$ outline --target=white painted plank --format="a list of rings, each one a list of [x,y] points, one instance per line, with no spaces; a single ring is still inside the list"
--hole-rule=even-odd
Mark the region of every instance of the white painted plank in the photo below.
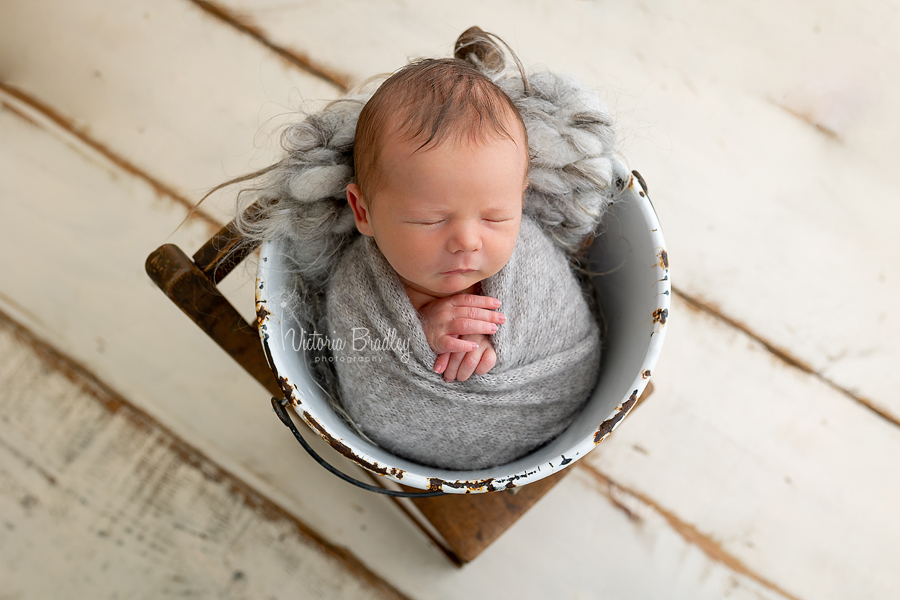
[[[900,575],[896,568],[900,547],[900,524],[894,516],[900,500],[900,475],[895,464],[900,453],[900,429],[852,403],[823,382],[783,364],[758,343],[704,313],[693,311],[676,297],[667,337],[671,359],[662,361],[653,374],[661,382],[653,398],[635,412],[612,437],[584,460],[627,488],[649,496],[712,539],[732,557],[796,597],[812,599],[873,598],[886,599],[900,597]]]
[[[183,0],[152,2],[80,1],[18,1],[6,3],[0,23],[0,81],[33,95],[59,112],[61,116],[133,165],[153,167],[153,176],[191,202],[196,202],[208,189],[226,180],[270,164],[277,153],[277,130],[284,119],[302,107],[314,107],[338,94],[336,86],[297,70],[250,38],[225,26],[191,3]],[[233,198],[228,196],[213,213],[224,223],[231,219]]]
[[[350,548],[364,563],[400,589],[416,598],[453,598],[465,586],[482,588],[504,580],[504,590],[520,598],[541,598],[551,588],[573,597],[592,597],[599,579],[626,596],[637,584],[679,591],[677,597],[713,600],[728,591],[735,598],[779,597],[710,558],[656,516],[636,524],[577,475],[566,481],[474,563],[458,571],[385,500],[347,486],[308,461],[266,406],[266,396],[146,281],[140,267],[145,250],[175,208],[161,204],[150,186],[110,164],[59,131],[30,124],[7,108],[0,111],[0,196],[5,218],[0,226],[0,255],[9,256],[36,238],[52,240],[25,261],[4,261],[3,293],[28,309],[20,312],[6,301],[0,303],[63,350],[77,357],[119,390],[151,409],[179,434],[286,507],[334,543]],[[604,547],[608,560],[597,566],[597,540],[608,534],[608,529],[616,529],[616,543]],[[201,234],[204,227],[193,223],[184,233]],[[85,231],[92,233],[89,245],[81,241]],[[107,218],[106,230],[94,221]],[[522,570],[536,575],[522,579]],[[587,522],[594,533],[585,536]],[[102,351],[94,339],[103,338]]]
[[[292,4],[271,0],[221,0],[221,4],[259,28],[271,40],[355,81],[399,67],[407,56],[448,56],[458,32],[475,23],[502,36],[519,52],[525,64],[571,72],[601,89],[618,115],[624,156],[646,177],[668,241],[675,286],[710,303],[836,383],[900,420],[900,372],[892,367],[900,358],[900,313],[890,309],[900,290],[895,225],[900,219],[900,177],[894,167],[900,155],[896,107],[900,101],[900,48],[895,33],[900,27],[900,10],[891,2],[854,4],[769,1],[727,6],[700,0],[675,5],[583,2],[579,0],[428,3],[344,1]]]
[[[314,541],[283,513],[151,421],[49,355],[16,336],[14,327],[0,317],[0,576],[3,598],[171,598],[188,596],[210,598],[281,598],[402,599],[394,591],[352,567],[332,549]]]

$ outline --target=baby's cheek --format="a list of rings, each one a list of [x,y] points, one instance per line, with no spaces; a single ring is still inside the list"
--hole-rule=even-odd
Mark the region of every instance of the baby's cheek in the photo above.
[[[513,253],[518,237],[517,233],[518,229],[512,232],[509,232],[502,238],[498,244],[498,262],[501,262],[500,267],[504,266],[510,259]]]

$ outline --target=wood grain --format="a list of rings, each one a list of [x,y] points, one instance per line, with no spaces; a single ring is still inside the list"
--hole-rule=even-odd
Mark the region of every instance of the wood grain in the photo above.
[[[401,599],[406,598],[339,548],[334,547],[282,509],[260,495],[86,374],[83,370],[0,314],[0,512],[0,572],[4,581],[3,597],[57,597],[61,592],[70,597],[165,598],[191,596],[228,598],[263,597]]]

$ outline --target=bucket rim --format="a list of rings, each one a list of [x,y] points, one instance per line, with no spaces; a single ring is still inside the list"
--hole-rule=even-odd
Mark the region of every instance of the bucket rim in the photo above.
[[[322,425],[323,411],[333,412],[328,406],[321,407],[315,402],[305,402],[297,386],[284,374],[280,373],[269,342],[269,325],[274,316],[268,306],[271,286],[265,285],[269,258],[272,254],[274,245],[267,241],[261,245],[255,289],[258,331],[268,363],[285,396],[299,417],[319,436],[346,458],[367,470],[400,484],[418,489],[462,494],[488,492],[518,487],[541,480],[566,468],[586,455],[609,436],[633,408],[648,384],[661,352],[669,319],[671,292],[668,255],[659,220],[642,177],[635,171],[618,202],[626,201],[626,194],[631,197],[648,227],[651,246],[657,250],[659,277],[654,289],[657,300],[653,315],[654,328],[639,370],[625,394],[594,432],[581,439],[556,459],[533,464],[512,473],[503,473],[503,465],[482,470],[452,471],[416,464],[416,471],[381,462],[356,444],[356,440],[336,435]],[[465,478],[449,477],[454,473],[465,473]],[[528,455],[514,462],[527,459]],[[399,461],[410,462],[396,457]]]

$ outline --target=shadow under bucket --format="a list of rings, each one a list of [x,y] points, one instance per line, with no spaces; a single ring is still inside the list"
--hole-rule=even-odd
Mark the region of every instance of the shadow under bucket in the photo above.
[[[574,423],[550,443],[527,455],[505,465],[476,471],[453,471],[424,466],[393,455],[360,437],[331,409],[323,391],[315,384],[303,355],[284,342],[291,324],[282,307],[268,299],[276,297],[289,281],[284,253],[277,242],[262,244],[257,277],[257,314],[263,315],[258,327],[270,365],[295,411],[308,426],[342,454],[364,468],[412,488],[450,493],[488,492],[521,486],[551,475],[583,457],[614,430],[635,404],[649,381],[663,344],[671,296],[667,253],[659,222],[640,176],[636,172],[629,185],[604,218],[602,231],[589,248],[585,267],[590,272],[607,326],[598,385]]]

